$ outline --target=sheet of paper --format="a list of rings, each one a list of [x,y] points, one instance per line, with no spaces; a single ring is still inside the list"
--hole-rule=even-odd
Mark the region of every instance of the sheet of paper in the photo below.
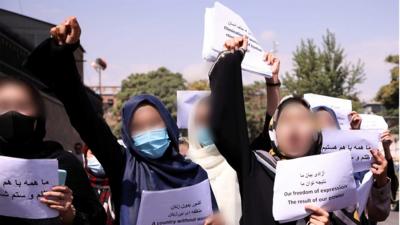
[[[307,100],[312,108],[319,106],[326,106],[330,108],[335,111],[338,121],[340,125],[341,129],[350,129],[350,124],[348,116],[349,114],[352,110],[352,104],[351,100],[332,97],[314,94],[308,93],[310,94],[304,94],[304,99]]]
[[[287,222],[302,219],[310,214],[304,210],[305,204],[313,204],[317,206],[325,208],[329,212],[347,207],[347,206],[356,205],[357,201],[356,196],[356,185],[354,180],[350,151],[340,151],[335,153],[305,157],[295,159],[278,161],[276,169],[276,175],[274,184],[273,213],[274,219],[281,222]]]
[[[360,129],[365,130],[378,130],[383,131],[388,130],[388,125],[383,117],[378,115],[368,114],[360,114],[362,121]]]
[[[329,153],[344,150],[348,150],[351,152],[354,172],[359,172],[369,170],[373,161],[373,158],[369,150],[378,149],[379,145],[380,138],[380,132],[375,130],[323,130],[322,134],[323,136],[323,143],[321,153]]]
[[[249,44],[248,49],[242,63],[242,69],[250,72],[268,77],[271,77],[271,67],[267,65],[264,60],[264,55],[265,53],[262,48],[245,22],[240,16],[230,9],[218,2],[215,2],[214,7],[206,9],[205,14],[204,36],[203,43],[203,50],[202,54],[204,59],[211,61],[215,61],[218,55],[223,49],[225,41],[231,38],[246,35],[249,37]]]
[[[182,188],[160,191],[143,191],[139,211],[137,224],[149,225],[158,224],[171,224],[194,225],[203,225],[206,218],[213,213],[212,209],[210,185],[208,179],[198,184],[191,186]]]
[[[39,159],[29,160],[0,156],[0,215],[5,216],[22,218],[35,219],[53,218],[58,216],[58,212],[39,202],[38,198],[42,196],[42,193],[49,190],[54,186],[58,184],[58,175],[57,171],[58,167],[58,163],[56,159]]]
[[[357,189],[358,209],[358,212],[360,216],[366,207],[370,193],[373,183],[373,178],[371,170],[364,175],[364,176],[363,180],[360,185]]]
[[[199,99],[208,95],[210,95],[210,91],[177,91],[177,124],[179,128],[183,129],[187,129],[188,127],[188,118],[191,110],[193,106]]]

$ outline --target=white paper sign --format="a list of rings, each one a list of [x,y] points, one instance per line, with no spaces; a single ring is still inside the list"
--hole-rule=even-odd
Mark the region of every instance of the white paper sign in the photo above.
[[[357,189],[358,209],[358,213],[360,216],[366,207],[369,197],[370,193],[373,183],[373,176],[371,170],[364,175],[364,176],[363,180],[360,185]]]
[[[351,152],[353,164],[354,172],[359,172],[369,170],[373,161],[373,158],[369,150],[378,149],[380,138],[380,132],[373,130],[323,130],[322,134],[323,136],[323,143],[321,151],[322,154],[334,152],[343,150],[347,151],[348,150]]]
[[[353,171],[351,161],[351,156],[349,151],[342,151],[329,154],[304,157],[296,159],[278,161],[276,169],[276,175],[274,185],[273,212],[274,220],[282,222],[287,222],[301,219],[309,215],[305,210],[305,205],[312,204],[323,208],[330,212],[357,204],[356,193],[356,186],[353,175]]]
[[[351,113],[352,109],[352,104],[351,100],[332,97],[314,94],[304,94],[304,99],[309,102],[309,103],[312,109],[313,108],[319,106],[325,106],[330,108],[335,111],[341,129],[350,129],[350,124],[348,116]]]
[[[362,121],[360,129],[365,130],[378,130],[383,131],[388,130],[388,125],[383,117],[378,115],[368,114],[360,114]]]
[[[188,127],[188,123],[189,113],[190,113],[193,106],[199,99],[208,95],[210,95],[210,91],[177,91],[177,124],[179,128],[183,129],[187,129]]]
[[[137,224],[146,225],[171,224],[194,225],[203,225],[206,218],[213,214],[212,207],[210,185],[208,179],[198,184],[191,186],[182,188],[160,191],[143,191],[139,211]]]
[[[242,18],[237,14],[225,6],[216,1],[213,8],[207,8],[205,14],[205,21],[203,45],[203,53],[202,51],[203,58],[209,61],[215,61],[219,53],[224,50],[223,48],[225,41],[231,38],[247,35],[249,38],[249,42],[248,49],[242,63],[242,68],[247,71],[264,76],[271,77],[271,67],[266,64],[264,60],[264,55],[265,53]]]
[[[40,202],[37,198],[41,197],[43,192],[48,191],[54,186],[58,184],[58,162],[54,159],[36,159],[30,160],[22,159],[0,156],[0,215],[4,216],[13,217],[33,219],[38,219],[53,218],[58,216],[58,211],[51,209],[46,205]]]

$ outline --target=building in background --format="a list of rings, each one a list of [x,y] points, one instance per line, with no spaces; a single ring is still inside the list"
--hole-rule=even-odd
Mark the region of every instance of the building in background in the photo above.
[[[30,80],[41,92],[45,100],[47,116],[47,133],[45,139],[57,141],[62,144],[65,149],[72,150],[75,143],[82,142],[78,134],[71,125],[61,102],[58,101],[45,86],[33,77],[23,71],[22,64],[35,47],[39,45],[41,42],[49,37],[49,29],[55,25],[47,22],[9,11],[0,8],[0,75],[5,76],[21,76]],[[78,69],[83,79],[84,49],[80,46],[74,53]],[[97,112],[102,114],[101,99],[97,94],[87,87],[87,92]]]

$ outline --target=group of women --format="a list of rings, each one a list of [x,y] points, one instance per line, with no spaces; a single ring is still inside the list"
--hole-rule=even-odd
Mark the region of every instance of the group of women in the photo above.
[[[44,41],[28,58],[24,68],[49,87],[63,104],[72,124],[95,157],[101,163],[101,172],[107,176],[107,183],[111,189],[116,224],[126,225],[136,224],[143,190],[166,190],[194,185],[208,179],[210,183],[213,214],[204,220],[204,225],[265,224],[279,224],[272,215],[272,203],[275,172],[274,167],[279,160],[285,160],[319,154],[322,142],[320,128],[317,123],[330,120],[318,114],[323,110],[312,110],[307,102],[300,97],[287,97],[280,101],[279,90],[279,59],[268,53],[264,61],[272,67],[272,78],[266,79],[268,104],[264,128],[252,143],[248,137],[243,94],[241,62],[247,50],[247,37],[242,37],[229,40],[225,43],[225,51],[220,54],[209,75],[211,91],[210,96],[200,99],[194,106],[189,119],[189,148],[186,158],[179,153],[179,131],[176,123],[161,101],[155,96],[145,94],[134,96],[125,103],[122,110],[122,137],[124,146],[120,145],[101,116],[95,112],[86,93],[75,63],[73,52],[78,47],[81,30],[75,17],[71,17],[50,31],[52,37]],[[43,158],[57,158],[60,168],[67,170],[68,174],[65,186],[57,186],[45,193],[41,201],[61,213],[57,219],[34,220],[0,217],[0,223],[11,224],[105,224],[107,216],[92,190],[86,174],[76,158],[57,143],[43,140],[45,132],[45,118],[44,107],[39,92],[27,82],[18,78],[0,78],[0,155],[30,159]],[[311,214],[307,218],[286,224],[347,224],[347,217],[355,224],[363,224],[384,219],[387,207],[386,189],[391,182],[386,173],[387,160],[375,149],[372,153],[375,159],[372,169],[375,179],[374,189],[371,193],[371,206],[364,215],[352,216],[355,206],[345,210],[346,218],[313,205],[305,206]],[[85,166],[92,163],[89,156]]]

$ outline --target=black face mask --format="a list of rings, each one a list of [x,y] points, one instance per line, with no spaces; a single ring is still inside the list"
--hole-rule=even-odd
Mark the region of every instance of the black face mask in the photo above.
[[[11,111],[0,115],[0,141],[8,143],[27,143],[31,141],[34,135],[37,118],[29,116],[27,116],[15,111]]]

